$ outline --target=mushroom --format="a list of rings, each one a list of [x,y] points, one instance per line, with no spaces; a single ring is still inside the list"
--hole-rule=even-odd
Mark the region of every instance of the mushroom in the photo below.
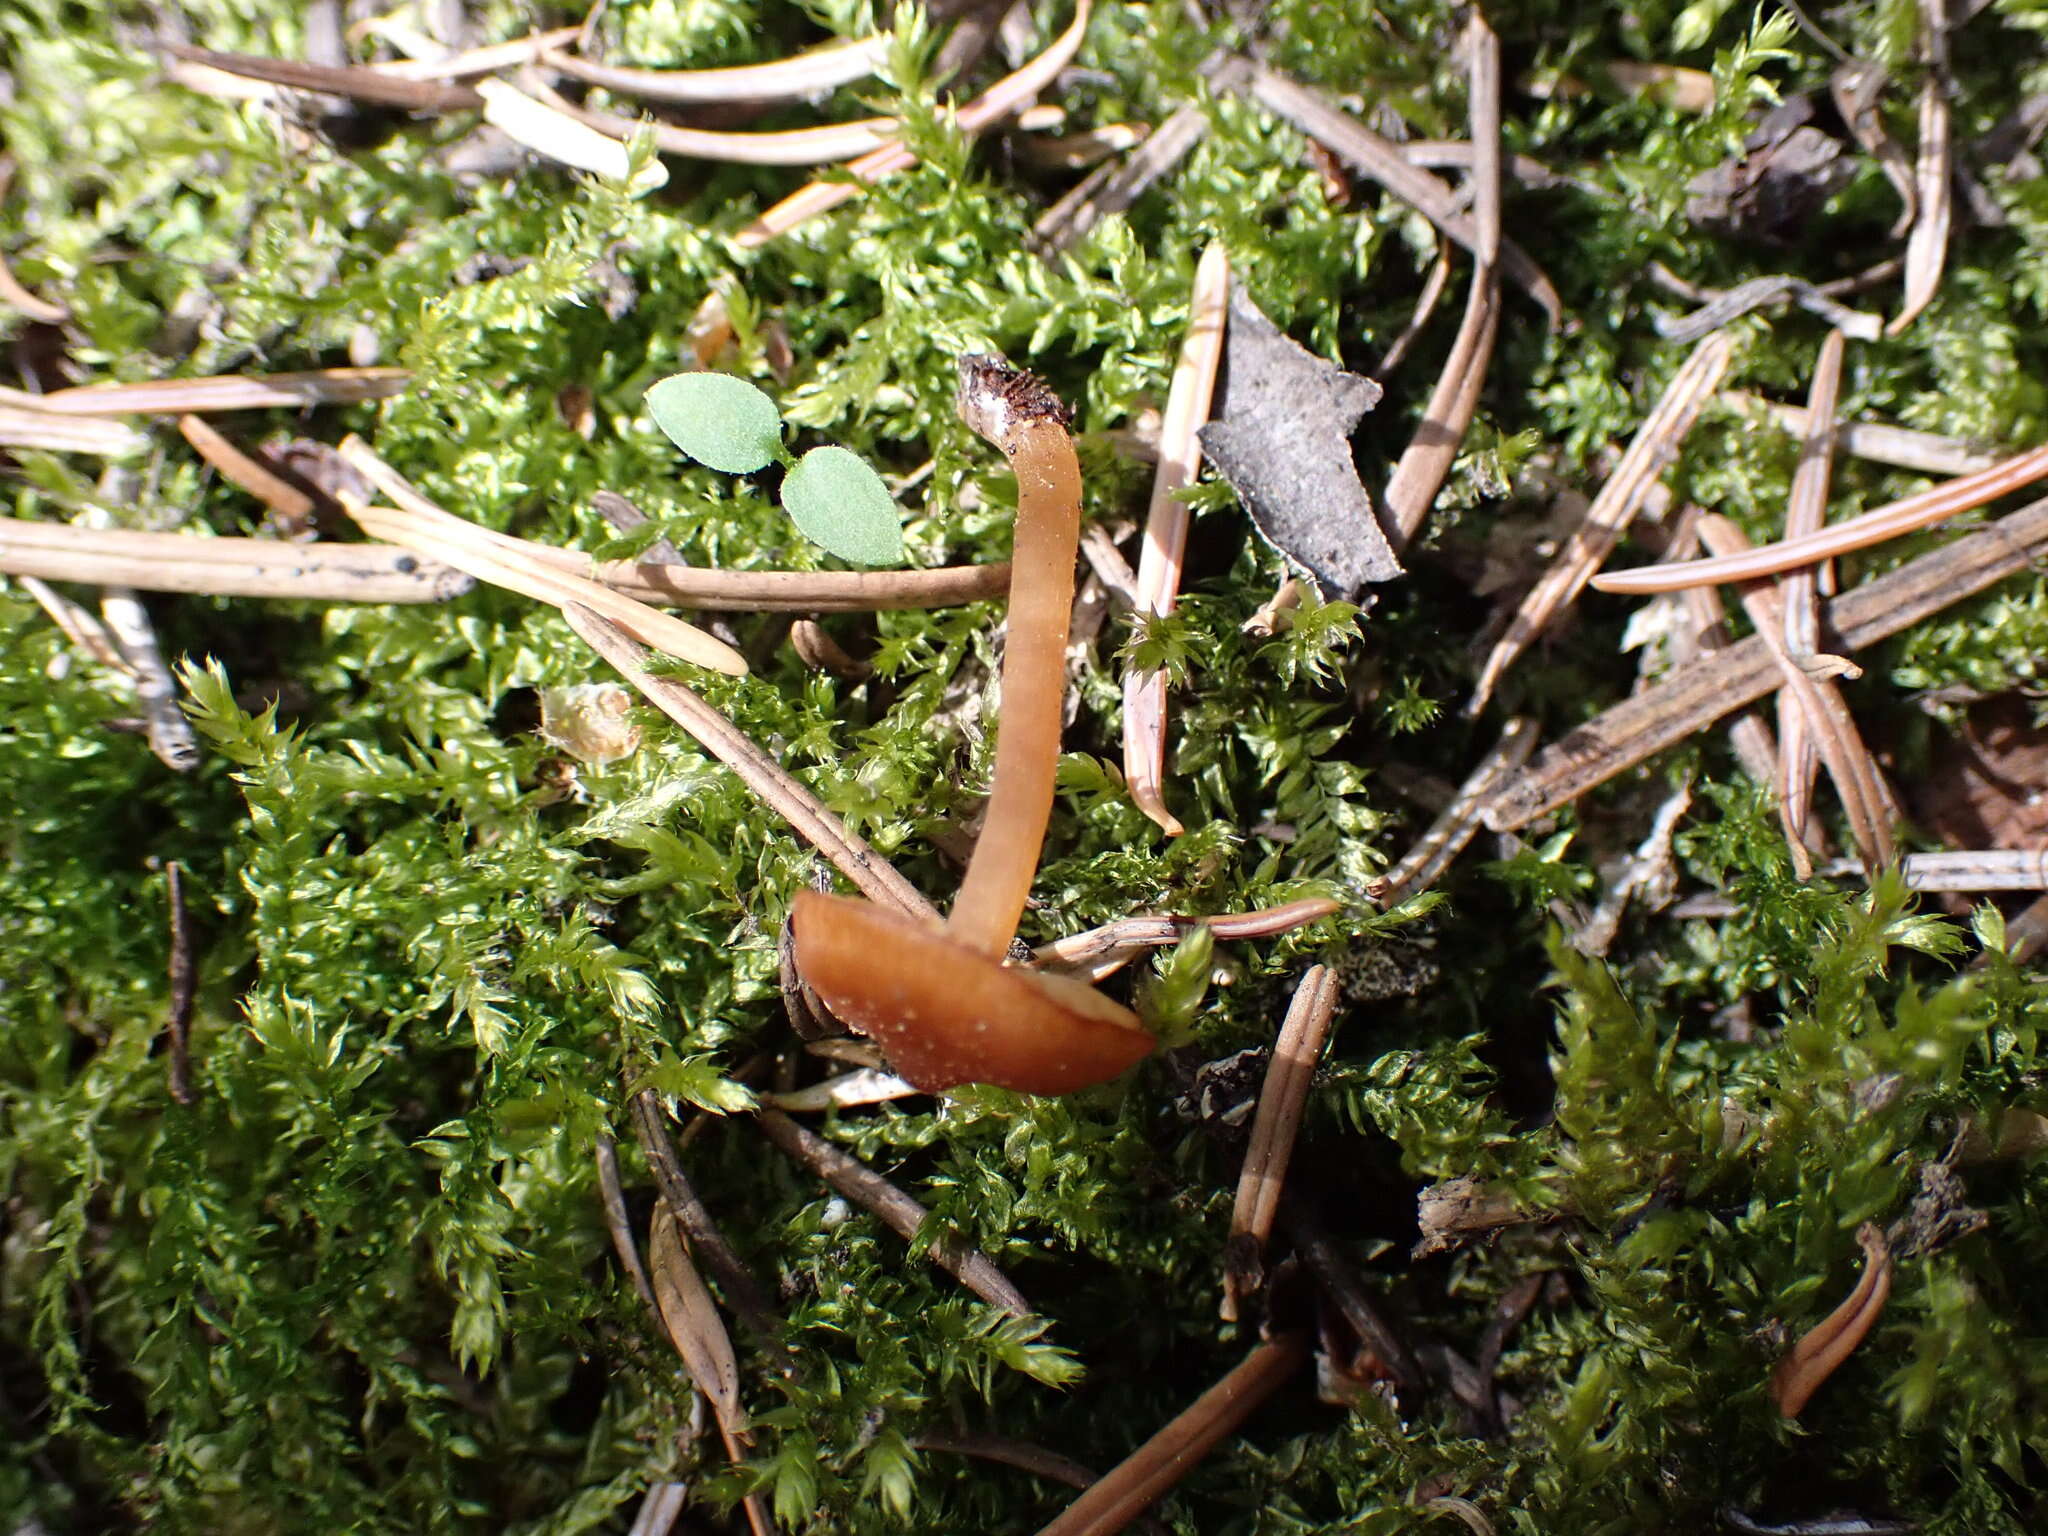
[[[950,917],[941,928],[858,899],[799,891],[791,913],[797,969],[836,1017],[879,1041],[900,1075],[929,1092],[972,1081],[1038,1094],[1059,1094],[1106,1081],[1143,1059],[1155,1042],[1132,1011],[1071,979],[1004,965],[1032,881],[1051,810],[1060,737],[1066,644],[1079,530],[1080,476],[1064,406],[1040,380],[989,355],[962,357],[957,408],[968,425],[1004,454],[1017,477],[1019,492],[994,773],[984,824]]]

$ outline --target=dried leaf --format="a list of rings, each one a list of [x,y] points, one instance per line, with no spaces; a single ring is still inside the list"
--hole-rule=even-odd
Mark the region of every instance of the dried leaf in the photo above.
[[[736,1357],[722,1317],[680,1237],[674,1220],[665,1204],[657,1207],[649,1227],[648,1264],[657,1307],[667,1333],[696,1385],[710,1403],[722,1429],[736,1438],[745,1433],[745,1420],[739,1397],[739,1381]]]
[[[1204,453],[1237,491],[1260,534],[1316,580],[1326,599],[1351,599],[1364,584],[1391,580],[1403,572],[1352,461],[1349,439],[1359,420],[1382,397],[1379,385],[1313,356],[1281,333],[1239,287],[1232,292],[1224,375],[1219,391],[1218,419],[1199,432]]]

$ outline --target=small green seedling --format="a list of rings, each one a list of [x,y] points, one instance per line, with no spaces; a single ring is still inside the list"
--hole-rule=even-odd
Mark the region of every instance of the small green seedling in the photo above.
[[[824,445],[794,460],[783,446],[781,417],[774,401],[753,385],[730,375],[702,372],[664,377],[649,388],[645,399],[657,425],[687,456],[728,474],[750,474],[777,460],[787,468],[780,500],[799,530],[822,548],[850,562],[871,566],[900,565],[905,558],[899,510],[874,468],[844,447]]]

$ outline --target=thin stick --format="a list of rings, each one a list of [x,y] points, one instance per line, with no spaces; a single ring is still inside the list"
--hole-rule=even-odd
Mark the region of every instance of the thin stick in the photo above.
[[[197,414],[185,413],[178,418],[179,431],[196,452],[226,479],[263,503],[292,526],[303,526],[315,511],[314,499],[238,448]]]
[[[132,383],[98,383],[69,388],[38,396],[12,390],[4,391],[4,403],[52,414],[88,416],[132,414],[175,414],[275,408],[298,408],[386,399],[402,393],[410,384],[411,370],[395,367],[329,369],[267,375],[234,375],[192,379],[171,379]]]
[[[410,512],[368,505],[344,490],[338,499],[351,518],[372,537],[400,545],[470,573],[479,580],[560,608],[572,605],[588,606],[651,647],[726,675],[741,676],[748,671],[744,656],[703,630],[599,584],[558,571],[551,566],[501,554],[480,539],[421,522]]]
[[[1724,332],[1704,339],[1680,367],[1585,514],[1584,520],[1524,601],[1509,628],[1487,657],[1466,714],[1477,715],[1509,665],[1578,593],[1612,549],[1679,450],[1683,440],[1724,376],[1732,355],[1732,338]]]
[[[1889,826],[1888,797],[1876,767],[1834,682],[1810,674],[1807,660],[1791,654],[1782,640],[1784,621],[1776,593],[1759,585],[1742,588],[1741,601],[1780,671],[1785,691],[1791,694],[1836,789],[1867,871],[1873,875],[1896,858]],[[1739,529],[1720,516],[1709,515],[1699,520],[1700,539],[1711,550],[1730,551],[1746,543]],[[1795,844],[1803,876],[1811,871],[1802,846]]]
[[[1532,717],[1511,717],[1498,739],[1424,833],[1372,893],[1381,908],[1391,908],[1431,887],[1481,828],[1481,812],[1498,784],[1526,761],[1536,745],[1537,731]]]
[[[1704,306],[1676,320],[1660,316],[1655,323],[1658,333],[1667,340],[1689,345],[1722,328],[1751,311],[1789,300],[1827,320],[1833,326],[1860,340],[1876,340],[1882,333],[1883,323],[1879,317],[1843,306],[1817,286],[1787,274],[1757,277],[1726,291],[1687,289],[1691,294],[1708,296]]]
[[[648,651],[616,625],[595,611],[573,604],[562,610],[571,627],[663,712],[685,729],[704,749],[738,775],[744,784],[862,891],[870,900],[934,922],[938,913],[906,879],[840,822],[818,799],[718,711],[680,681],[651,673],[647,668]]]
[[[1467,304],[1456,338],[1415,433],[1396,466],[1383,497],[1390,538],[1397,550],[1412,541],[1439,495],[1475,413],[1496,337],[1501,303],[1497,271],[1501,242],[1500,53],[1498,39],[1477,9],[1472,10],[1462,39],[1467,53],[1469,112],[1474,154],[1468,183],[1474,199],[1475,267]]]
[[[1386,187],[1398,198],[1416,208],[1446,236],[1482,257],[1482,245],[1476,219],[1459,209],[1457,197],[1443,180],[1409,163],[1398,147],[1286,76],[1263,66],[1252,66],[1247,77],[1248,90],[1261,103]],[[1540,304],[1553,327],[1561,321],[1564,309],[1554,286],[1525,250],[1511,240],[1502,239],[1499,252],[1499,268]]]
[[[1839,328],[1827,335],[1817,360],[1807,402],[1808,424],[1788,496],[1784,529],[1786,538],[1801,537],[1824,527],[1833,467],[1834,429],[1846,340]],[[1779,744],[1778,810],[1797,864],[1805,862],[1805,837],[1819,757],[1806,717],[1791,689],[1778,692]],[[1818,570],[1804,568],[1783,578],[1778,588],[1784,611],[1784,646],[1800,662],[1820,651]]]
[[[1173,169],[1207,133],[1208,115],[1200,103],[1187,103],[1177,108],[1119,164],[1104,163],[1036,219],[1026,244],[1043,257],[1073,248],[1104,217],[1130,207],[1145,190]]]
[[[106,587],[101,594],[101,615],[134,679],[137,699],[143,711],[151,750],[168,767],[177,772],[189,772],[199,764],[201,753],[193,728],[178,706],[178,688],[164,661],[152,621],[135,590],[121,587]]]
[[[1864,1267],[1854,1291],[1831,1314],[1802,1337],[1771,1374],[1771,1395],[1782,1416],[1796,1418],[1817,1390],[1849,1356],[1872,1328],[1889,1296],[1892,1266],[1890,1250],[1882,1231],[1866,1222],[1856,1235],[1864,1256]]]
[[[1710,588],[1691,588],[1679,595],[1692,629],[1692,645],[1688,650],[1674,644],[1673,671],[1680,670],[1699,656],[1726,650],[1733,642],[1720,592]],[[1761,716],[1753,711],[1745,711],[1729,725],[1730,743],[1743,770],[1759,785],[1768,786],[1780,783],[1777,739]],[[1687,531],[1686,547],[1696,546],[1696,522],[1699,514],[1696,508],[1692,510],[1694,526]]]
[[[527,34],[523,37],[432,57],[376,62],[366,66],[378,74],[406,80],[448,80],[497,72],[544,59],[552,50],[569,44],[581,33],[581,27],[566,27]],[[365,30],[381,31],[373,25]]]
[[[907,1242],[916,1238],[930,1214],[918,1201],[863,1164],[773,1108],[758,1109],[755,1120],[773,1143],[848,1199],[873,1213]],[[1022,1294],[990,1259],[970,1247],[958,1234],[948,1233],[930,1244],[925,1255],[990,1305],[1020,1317],[1031,1311]]]
[[[1333,1018],[1340,992],[1335,972],[1325,965],[1311,966],[1297,987],[1278,1034],[1262,1086],[1234,1200],[1221,1309],[1223,1320],[1235,1322],[1243,1299],[1257,1289],[1263,1266],[1242,1262],[1256,1259],[1269,1240],[1315,1068]]]
[[[1949,892],[2030,891],[2048,889],[2048,849],[2020,849],[2016,850],[1959,850],[1906,854],[1899,863],[1907,888],[1920,891]],[[1861,865],[1853,859],[1832,860],[1817,872],[1830,878],[1861,874]]]
[[[1037,1536],[1113,1536],[1177,1484],[1196,1463],[1233,1430],[1308,1359],[1307,1336],[1293,1332],[1259,1344],[1243,1361],[1048,1524]]]
[[[678,103],[746,102],[757,103],[805,100],[870,76],[887,57],[895,37],[886,32],[763,64],[719,69],[654,69],[607,65],[552,46],[539,57],[542,64],[583,81],[651,100]]]
[[[634,1093],[629,1105],[637,1137],[666,1204],[694,1250],[719,1283],[728,1306],[751,1329],[765,1339],[774,1340],[780,1328],[753,1275],[727,1241],[687,1178],[665,1124],[666,1118],[659,1096],[649,1088]]]
[[[1174,611],[1190,521],[1189,508],[1177,497],[1197,479],[1202,461],[1197,431],[1208,419],[1221,359],[1230,270],[1227,250],[1219,242],[1210,244],[1198,262],[1190,298],[1188,325],[1170,389],[1160,434],[1159,451],[1137,576],[1136,609],[1141,615],[1164,617]],[[1161,669],[1130,667],[1124,675],[1123,755],[1127,788],[1134,803],[1171,838],[1185,829],[1164,805],[1163,790],[1166,726],[1166,675]]]
[[[1499,283],[1491,268],[1476,267],[1458,332],[1417,428],[1388,482],[1382,497],[1391,541],[1398,549],[1412,541],[1434,504],[1474,416],[1497,334],[1500,306]]]
[[[1422,334],[1447,288],[1452,268],[1452,242],[1438,237],[1436,253],[1413,311],[1404,329],[1386,351],[1371,376],[1383,383],[1399,366]]]
[[[241,77],[302,90],[421,112],[443,112],[478,108],[483,102],[475,90],[465,86],[410,80],[364,66],[327,66],[303,61],[216,51],[174,42],[163,44],[165,52],[177,59]]]
[[[658,1306],[631,1230],[618,1168],[615,1143],[609,1135],[599,1134],[593,1147],[603,1207],[614,1251],[643,1301],[652,1309]]]
[[[651,522],[646,513],[628,497],[610,490],[599,490],[592,493],[590,504],[616,533],[623,536],[633,534]],[[671,541],[665,535],[656,538],[644,551],[645,563],[682,565],[686,563]],[[599,580],[605,579],[593,571]]]
[[[745,657],[704,631],[581,576],[570,574],[532,557],[524,547],[457,517],[423,496],[359,438],[351,435],[339,447],[340,456],[394,502],[397,509],[368,506],[345,491],[338,497],[349,514],[367,532],[442,560],[483,580],[558,607],[573,603],[586,606],[619,624],[643,642],[715,671],[742,677],[748,671]]]
[[[1093,983],[1121,968],[1130,958],[1146,950],[1176,943],[1194,927],[1206,927],[1218,939],[1228,940],[1273,937],[1341,912],[1342,904],[1330,898],[1310,898],[1271,908],[1211,917],[1167,915],[1130,917],[1038,947],[1033,951],[1034,965],[1080,976]]]
[[[631,118],[572,102],[537,82],[530,88],[544,104],[610,139],[624,143],[643,132],[650,134],[655,147],[664,154],[739,164],[809,166],[855,159],[891,142],[900,125],[893,118],[877,117],[802,129],[767,132],[699,130],[651,120]]]
[[[1918,142],[1915,164],[1915,215],[1907,240],[1905,276],[1901,310],[1886,327],[1886,336],[1898,336],[1931,302],[1941,283],[1952,219],[1951,124],[1947,0],[1921,0],[1921,49],[1926,68],[1918,100]]]
[[[612,589],[646,602],[710,610],[819,613],[944,607],[1001,597],[1010,584],[1011,568],[1008,562],[902,571],[821,572],[716,570],[659,562],[596,562],[577,551],[535,546],[550,563],[564,569],[581,569]]]
[[[149,445],[149,437],[129,425],[111,419],[56,415],[10,403],[0,403],[0,447],[19,447],[120,457],[140,452]]]
[[[1370,1298],[1352,1265],[1338,1250],[1328,1232],[1300,1199],[1290,1198],[1282,1201],[1280,1217],[1300,1258],[1360,1341],[1374,1354],[1404,1393],[1421,1388],[1425,1375],[1408,1347]]]
[[[1677,590],[1690,586],[1759,579],[1854,552],[1927,527],[2048,478],[2048,444],[2007,459],[1980,473],[1964,476],[1799,539],[1757,547],[1741,555],[1650,566],[1597,576],[1592,583],[1600,591],[1635,595]]]
[[[1498,38],[1487,23],[1482,12],[1475,8],[1469,15],[1461,41],[1467,56],[1469,125],[1474,152],[1469,186],[1472,193],[1475,236],[1474,253],[1479,266],[1490,270],[1498,264],[1502,236],[1500,193],[1502,170],[1501,121],[1501,58]]]
[[[1539,755],[1528,770],[1496,793],[1484,813],[1488,826],[1497,831],[1516,830],[1769,692],[1781,676],[1762,637],[1752,636],[1650,686],[1566,735]],[[2048,546],[2048,499],[2044,498],[1828,603],[1822,623],[1850,651],[1863,649],[2040,562]]]
[[[1081,1463],[1031,1443],[1006,1437],[926,1431],[911,1438],[916,1449],[965,1455],[1002,1464],[1083,1490],[1098,1481],[1100,1475]],[[1154,1519],[1142,1516],[1135,1522],[1139,1529],[1166,1536],[1166,1528]]]
[[[816,181],[774,205],[733,237],[740,249],[755,249],[808,219],[829,210],[859,193],[863,187],[916,164],[916,156],[898,140],[893,140],[846,165],[852,180]],[[1037,57],[959,110],[954,119],[958,131],[973,136],[1013,112],[1050,85],[1071,61],[1082,43],[1090,13],[1089,0],[1078,0],[1075,18],[1067,30]]]
[[[172,1099],[180,1105],[191,1105],[198,1098],[192,1086],[188,1037],[196,1003],[197,976],[193,937],[191,932],[180,864],[174,860],[165,862],[169,923],[168,985],[169,1001],[165,1030],[167,1049],[167,1088]]]
[[[63,324],[70,319],[70,311],[62,304],[42,299],[22,284],[14,274],[4,258],[0,255],[0,302],[9,305],[35,322],[53,325]]]
[[[22,587],[53,621],[71,644],[94,662],[109,669],[132,684],[133,674],[102,621],[89,611],[56,591],[36,576],[10,572],[17,576]],[[7,571],[5,560],[0,560],[0,571]]]
[[[1973,448],[1960,439],[1884,423],[1844,422],[1837,427],[1836,445],[1840,453],[1933,476],[1962,476],[1993,468],[2001,462],[2000,456]],[[1774,401],[1743,391],[1723,391],[1722,403],[1763,412],[1791,433],[1803,439],[1807,435],[1808,417],[1804,406]]]
[[[0,573],[163,592],[323,601],[414,603],[442,602],[468,591],[473,584],[468,575],[395,546],[327,543],[296,544],[274,539],[205,538],[181,533],[89,528],[0,517]]]

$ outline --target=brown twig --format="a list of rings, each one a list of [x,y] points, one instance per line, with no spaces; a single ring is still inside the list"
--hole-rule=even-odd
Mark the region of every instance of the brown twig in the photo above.
[[[1306,1336],[1293,1332],[1257,1345],[1244,1360],[1041,1530],[1038,1536],[1114,1536],[1165,1493],[1299,1368],[1309,1355]]]
[[[1208,116],[1199,103],[1187,103],[1176,109],[1119,164],[1106,162],[1044,212],[1034,224],[1026,243],[1038,254],[1048,256],[1073,248],[1104,217],[1130,207],[1144,191],[1168,173],[1190,152],[1208,130]]]
[[[164,661],[153,624],[139,596],[132,589],[109,586],[102,590],[100,606],[103,620],[132,675],[152,751],[168,767],[177,772],[190,772],[201,760],[200,746],[190,723],[179,707],[177,684]]]
[[[915,1240],[930,1216],[925,1206],[864,1165],[774,1108],[758,1109],[755,1120],[773,1143],[849,1200],[872,1212],[906,1241]],[[992,1306],[1020,1317],[1031,1311],[1022,1294],[991,1260],[969,1246],[962,1237],[949,1232],[928,1245],[927,1257]]]
[[[1099,1480],[1099,1475],[1083,1464],[1036,1445],[1007,1437],[927,1431],[912,1438],[911,1444],[918,1450],[959,1454],[1000,1463],[1078,1489],[1086,1489]],[[1139,1530],[1167,1536],[1166,1528],[1157,1520],[1142,1515],[1134,1523]]]
[[[1335,973],[1325,965],[1311,966],[1298,985],[1277,1036],[1259,1097],[1234,1199],[1220,1312],[1225,1321],[1236,1321],[1242,1302],[1260,1288],[1264,1275],[1262,1253],[1271,1234],[1308,1093],[1340,993]]]
[[[423,603],[445,601],[469,591],[474,582],[467,574],[391,545],[321,543],[298,544],[274,539],[206,538],[182,533],[93,528],[0,517],[0,573],[165,592],[320,601]]]
[[[916,164],[916,156],[898,140],[892,140],[845,165],[851,179],[815,181],[770,208],[732,237],[742,249],[755,249],[810,218],[826,212],[859,193],[863,187]],[[977,135],[1048,87],[1072,60],[1083,39],[1090,13],[1089,0],[1079,0],[1073,22],[1056,40],[1031,61],[958,110],[953,120],[959,131]]]
[[[550,51],[569,44],[581,33],[581,27],[565,27],[529,33],[519,38],[452,52],[442,51],[428,57],[376,62],[366,66],[376,73],[398,79],[419,80],[447,80],[498,72],[543,59]],[[362,32],[381,34],[385,28],[374,20],[359,27]]]
[[[477,92],[469,87],[409,79],[364,66],[329,66],[294,60],[216,51],[175,42],[164,44],[165,51],[175,58],[229,74],[296,89],[421,112],[443,112],[479,108],[483,103]]]
[[[1448,286],[1452,268],[1452,243],[1438,236],[1436,253],[1413,311],[1402,332],[1386,350],[1371,375],[1382,383],[1397,369],[1425,330]]]
[[[235,375],[190,379],[171,379],[131,383],[94,383],[33,396],[16,390],[0,391],[0,400],[20,408],[67,416],[99,416],[129,414],[176,414],[346,404],[388,398],[401,393],[410,385],[411,371],[396,367],[329,369],[267,375]]]
[[[573,604],[563,610],[569,625],[651,701],[736,775],[768,806],[874,901],[915,916],[936,920],[936,910],[904,877],[838,820],[816,797],[719,712],[681,682],[647,670],[648,651],[602,615]]]
[[[1956,438],[1883,423],[1843,422],[1836,429],[1837,450],[1852,457],[1936,476],[1963,476],[1991,469],[2002,461],[1998,455],[1979,450]],[[1787,431],[1804,440],[1808,430],[1808,417],[1804,406],[1774,401],[1743,391],[1723,391],[1721,403],[1762,412]]]
[[[1443,234],[1483,258],[1481,236],[1474,216],[1459,209],[1457,195],[1439,178],[1410,163],[1393,144],[1288,77],[1263,66],[1252,65],[1243,74],[1226,76],[1224,82],[1247,89],[1260,103],[1349,162],[1428,218]],[[1553,326],[1561,321],[1564,308],[1554,286],[1523,248],[1503,238],[1499,253],[1500,270],[1535,298]]]
[[[1877,769],[1832,678],[1850,665],[1837,658],[1796,657],[1782,639],[1785,621],[1776,592],[1754,585],[1742,588],[1741,601],[1779,669],[1783,683],[1834,784],[1867,871],[1873,875],[1896,857],[1890,830],[1889,798]],[[1699,520],[1701,542],[1712,552],[1738,552],[1747,542],[1737,527],[1721,517],[1710,515]],[[1802,878],[1811,873],[1803,845],[1795,828],[1788,833]],[[1822,660],[1834,662],[1829,676],[1815,675]],[[1852,667],[1846,675],[1861,675]]]
[[[1411,897],[1428,890],[1481,828],[1481,812],[1496,786],[1525,762],[1535,747],[1537,734],[1533,718],[1517,716],[1508,721],[1499,738],[1414,845],[1373,891],[1375,902],[1387,909]]]
[[[748,669],[743,655],[703,630],[536,556],[526,542],[499,535],[447,512],[417,491],[360,438],[350,434],[339,447],[341,458],[393,501],[395,507],[372,506],[344,490],[337,497],[351,518],[373,536],[397,543],[464,570],[482,580],[557,607],[584,606],[604,616],[640,641],[715,671],[744,676]]]
[[[59,452],[75,452],[119,457],[141,452],[151,441],[145,434],[122,422],[106,418],[55,415],[9,403],[0,403],[0,447],[40,449]]]
[[[1193,928],[1205,925],[1216,938],[1226,940],[1272,937],[1338,913],[1343,905],[1330,898],[1309,898],[1272,908],[1209,917],[1168,915],[1130,917],[1046,944],[1033,950],[1034,964],[1096,982],[1117,970],[1142,951],[1179,942]]]
[[[615,1143],[609,1135],[599,1134],[595,1141],[594,1156],[606,1222],[615,1253],[643,1301],[651,1308],[658,1306],[637,1246],[633,1237],[618,1169]]]
[[[165,1029],[167,1052],[167,1086],[172,1099],[183,1106],[195,1103],[197,1096],[191,1082],[189,1035],[196,1002],[197,974],[194,941],[190,926],[181,865],[173,859],[164,864],[169,917],[168,989],[169,1001]]]
[[[1137,577],[1136,610],[1147,617],[1164,617],[1174,611],[1190,521],[1189,509],[1177,496],[1197,479],[1202,461],[1197,432],[1209,418],[1214,386],[1222,359],[1224,321],[1229,292],[1229,259],[1221,242],[1210,244],[1197,264],[1190,298],[1188,324],[1166,404]],[[1130,666],[1124,674],[1123,758],[1127,790],[1137,807],[1171,837],[1182,835],[1183,825],[1168,811],[1163,797],[1167,679],[1163,670]]]
[[[1369,1349],[1403,1392],[1414,1392],[1423,1385],[1424,1373],[1411,1351],[1367,1293],[1360,1278],[1305,1202],[1295,1198],[1283,1199],[1279,1213],[1296,1253],[1358,1339]]]
[[[1872,1328],[1890,1295],[1892,1257],[1883,1233],[1873,1224],[1865,1222],[1856,1235],[1864,1256],[1864,1269],[1849,1298],[1797,1342],[1791,1352],[1772,1370],[1771,1397],[1784,1418],[1796,1418],[1817,1390],[1849,1356]]]
[[[0,570],[16,576],[22,587],[53,621],[71,644],[96,664],[107,668],[132,685],[133,674],[102,621],[88,610],[57,592],[38,577],[9,571],[4,557],[0,557]]]
[[[612,589],[650,603],[711,610],[819,613],[945,607],[1000,597],[1008,588],[1012,571],[1008,562],[898,571],[732,571],[656,562],[594,562],[576,550],[555,550],[543,557],[563,569],[583,569]]]
[[[566,75],[614,91],[669,103],[761,102],[804,101],[870,76],[886,58],[895,38],[886,32],[762,64],[720,69],[654,69],[607,65],[554,47],[540,54],[541,63]]]
[[[1682,442],[1724,376],[1732,355],[1732,339],[1724,332],[1704,339],[1682,364],[1585,514],[1584,520],[1525,599],[1510,626],[1488,656],[1465,713],[1475,715],[1483,709],[1502,675],[1517,656],[1575,597],[1610,552],[1677,453]]]
[[[1952,82],[1949,77],[1948,20],[1946,0],[1921,0],[1921,52],[1925,67],[1918,103],[1918,143],[1915,162],[1915,212],[1907,239],[1905,277],[1900,311],[1885,328],[1887,336],[1898,336],[1929,304],[1940,287],[1952,220],[1951,121]]]
[[[1807,402],[1808,422],[1787,501],[1783,533],[1790,539],[1814,532],[1824,526],[1832,476],[1836,413],[1846,338],[1837,328],[1826,337],[1817,360]],[[1779,747],[1778,810],[1796,866],[1806,862],[1806,833],[1819,757],[1806,714],[1789,688],[1778,692]],[[1801,663],[1820,650],[1819,607],[1821,580],[1816,568],[1803,568],[1782,578],[1778,590],[1783,607],[1785,647]]]
[[[892,142],[899,125],[893,118],[879,117],[791,130],[769,131],[717,131],[688,128],[653,120],[628,117],[572,102],[539,82],[531,82],[528,89],[546,106],[608,138],[626,143],[642,132],[649,134],[655,147],[664,154],[736,164],[808,166],[852,160]]]
[[[1510,831],[1571,800],[1772,690],[1781,676],[1762,637],[1753,636],[1631,696],[1544,750],[1526,773],[1496,792],[1485,811],[1487,825],[1497,831]],[[2048,545],[2048,500],[2044,498],[1828,603],[1822,623],[1849,651],[1865,648],[2040,561]]]
[[[1440,492],[1475,413],[1497,333],[1501,303],[1497,267],[1501,251],[1501,66],[1499,40],[1476,8],[1471,11],[1462,40],[1467,56],[1469,113],[1474,155],[1468,184],[1472,192],[1475,266],[1467,304],[1456,338],[1415,433],[1389,479],[1383,498],[1390,541],[1398,550],[1413,540]]]
[[[720,1285],[728,1305],[747,1327],[765,1340],[776,1339],[780,1326],[747,1266],[729,1244],[688,1181],[666,1126],[666,1117],[658,1095],[649,1088],[634,1093],[629,1104],[636,1134],[663,1199],[690,1243]]]
[[[735,1466],[743,1462],[751,1440],[740,1395],[737,1361],[726,1326],[682,1240],[671,1209],[658,1204],[650,1221],[648,1251],[656,1313],[697,1389],[712,1406],[727,1457]],[[753,1536],[769,1536],[771,1528],[757,1494],[749,1493],[743,1502]]]
[[[1687,586],[1764,578],[1847,554],[1930,526],[2048,478],[2048,444],[2005,459],[1986,471],[1964,476],[1799,539],[1761,546],[1740,555],[1643,567],[1597,576],[1592,583],[1600,591],[1637,595],[1682,589]]]
[[[226,479],[270,508],[291,526],[302,526],[312,517],[315,507],[313,498],[240,449],[199,416],[188,413],[178,417],[179,432],[201,457]]]
[[[39,297],[20,282],[5,259],[0,254],[0,302],[9,305],[35,322],[53,325],[63,324],[71,318],[67,306]],[[15,165],[11,156],[0,155],[0,197],[4,195],[12,180]]]

